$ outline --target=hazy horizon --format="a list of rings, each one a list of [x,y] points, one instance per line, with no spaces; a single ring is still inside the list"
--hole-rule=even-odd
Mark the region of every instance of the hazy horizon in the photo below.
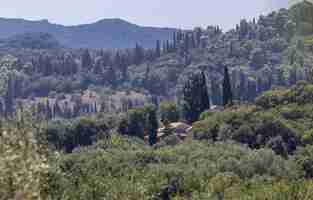
[[[219,25],[225,30],[232,28],[236,24],[243,18],[251,19],[260,15],[265,14],[271,11],[288,5],[288,0],[239,0],[235,1],[223,0],[211,2],[203,0],[182,3],[178,0],[167,1],[163,0],[146,1],[144,0],[135,0],[131,2],[127,2],[120,0],[108,0],[105,2],[98,0],[91,0],[87,2],[77,2],[73,0],[69,0],[65,2],[60,0],[48,1],[44,2],[40,0],[30,0],[26,2],[20,2],[16,0],[2,2],[0,9],[0,17],[5,18],[17,18],[29,20],[47,20],[51,23],[57,24],[61,24],[66,26],[93,23],[102,19],[113,18],[119,18],[141,26],[169,27],[178,28],[192,28],[198,26],[204,27],[208,25]],[[71,12],[68,12],[70,8]]]

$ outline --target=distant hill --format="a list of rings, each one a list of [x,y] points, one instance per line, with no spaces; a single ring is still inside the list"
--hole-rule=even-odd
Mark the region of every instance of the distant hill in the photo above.
[[[73,26],[67,26],[52,24],[46,20],[36,21],[32,21],[21,19],[12,19],[0,18],[0,40],[8,38],[17,35],[27,33],[37,33],[42,32],[51,34],[64,46],[72,48],[125,48],[134,47],[137,42],[144,47],[151,47],[155,46],[156,40],[163,40],[170,39],[175,29],[167,28],[144,27],[136,25],[120,19],[107,19],[101,20],[95,23]]]
[[[57,49],[62,47],[60,44],[51,34],[47,33],[25,33],[21,34],[15,35],[6,39],[0,40],[0,47],[7,48],[16,48],[37,49]]]

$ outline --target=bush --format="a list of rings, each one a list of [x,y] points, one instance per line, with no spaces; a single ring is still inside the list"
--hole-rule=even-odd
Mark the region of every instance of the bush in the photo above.
[[[226,110],[222,112],[214,114],[206,119],[195,123],[192,130],[194,139],[202,140],[221,141],[233,140],[247,145],[252,148],[262,148],[266,146],[271,147],[277,153],[281,155],[286,155],[285,149],[289,153],[295,151],[297,146],[301,145],[301,138],[297,130],[295,129],[282,119],[274,112],[268,112],[258,111],[251,107],[239,107],[238,109],[234,108],[231,110]],[[279,141],[281,142],[281,147],[277,146]]]
[[[302,143],[306,145],[313,145],[313,129],[309,129],[311,130],[307,130],[302,137]]]
[[[307,146],[298,150],[295,155],[294,159],[297,164],[301,167],[305,174],[305,177],[308,178],[313,178],[313,146],[309,145],[310,146]]]
[[[161,119],[162,121],[166,121],[171,123],[174,122],[178,122],[180,117],[179,111],[176,104],[173,102],[162,102],[160,105],[160,109]]]
[[[259,106],[265,109],[267,109],[281,105],[287,103],[288,99],[286,97],[289,91],[287,90],[272,90],[274,91],[270,91],[266,92],[261,96],[257,98],[255,102],[257,106]]]
[[[287,106],[282,108],[280,112],[283,117],[287,119],[293,120],[301,118],[305,117],[304,116],[304,112],[303,108],[296,105],[289,105]]]
[[[99,139],[103,138],[107,138],[109,135],[109,128],[107,124],[103,121],[94,119],[90,117],[89,118],[85,117],[80,118],[72,121],[58,121],[60,120],[50,122],[44,132],[50,145],[58,150],[64,150],[69,153],[73,151],[76,148],[82,146],[87,146],[91,145]]]
[[[256,105],[262,107],[263,109],[267,109],[275,107],[281,105],[283,105],[295,103],[299,105],[301,105],[313,103],[313,85],[307,83],[303,81],[299,81],[298,83],[289,89],[282,89],[265,92],[264,94],[256,99]]]

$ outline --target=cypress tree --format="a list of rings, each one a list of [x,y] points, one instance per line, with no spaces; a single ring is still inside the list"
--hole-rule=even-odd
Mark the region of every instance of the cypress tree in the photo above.
[[[173,50],[175,51],[177,48],[177,36],[176,32],[173,32]]]
[[[210,109],[210,100],[207,87],[206,78],[205,73],[203,72],[201,72],[201,77],[200,81],[201,81],[200,85],[201,93],[200,92],[201,96],[201,107],[203,111],[202,112],[208,109]]]
[[[90,54],[87,48],[83,53],[82,58],[82,67],[83,69],[87,69],[88,70],[92,68],[92,59]]]
[[[109,73],[108,79],[107,79],[110,84],[111,84],[113,88],[115,88],[117,84],[117,75],[115,70],[114,67],[110,67],[108,70],[108,75]]]
[[[120,68],[120,69],[122,73],[122,78],[124,81],[128,79],[128,68],[127,59],[126,55],[122,55],[121,59]]]
[[[232,93],[230,80],[229,75],[228,69],[225,65],[224,69],[224,73],[223,90],[223,104],[224,106],[228,105],[232,105],[233,103],[233,95]]]
[[[196,74],[191,77],[190,78],[185,84],[184,88],[183,89],[183,110],[184,116],[186,120],[188,123],[192,123],[198,120],[201,113],[206,110],[210,108],[210,102],[207,87],[205,74],[203,72],[200,74]]]
[[[191,34],[191,40],[190,38],[191,42],[191,48],[196,48],[196,42],[194,34]]]
[[[134,63],[137,65],[139,65],[143,62],[144,56],[144,49],[138,44],[136,44],[135,51],[134,59]]]
[[[146,120],[148,120],[147,124],[148,122],[149,139],[149,144],[152,146],[157,143],[157,135],[158,123],[156,109],[154,106],[149,106],[147,109],[148,119]]]
[[[46,119],[49,120],[53,118],[52,113],[52,111],[50,105],[49,99],[47,99],[46,104]]]
[[[190,38],[189,40],[189,36],[188,32],[185,36],[184,41],[184,50],[186,54],[189,52],[189,46]]]
[[[164,54],[168,53],[167,52],[166,42],[163,41],[162,46],[163,44],[162,50],[163,55]]]
[[[53,67],[51,62],[51,58],[49,56],[45,56],[44,59],[44,63],[43,68],[44,66],[44,70],[43,72],[44,76],[48,76],[52,74],[53,73],[53,69],[52,69]]]
[[[170,51],[170,44],[168,39],[166,42],[166,52],[169,53]]]
[[[55,117],[57,116],[61,116],[62,118],[63,113],[62,115],[62,110],[61,109],[58,101],[56,101],[53,108],[53,112]]]
[[[196,40],[197,44],[197,47],[200,47],[201,41],[202,32],[201,28],[198,28],[196,32],[196,38],[197,42]]]
[[[161,55],[161,45],[160,47],[161,43],[160,45],[160,40],[157,40],[156,45],[156,56],[158,59]]]
[[[176,34],[176,44],[182,40],[182,34],[180,29]]]
[[[213,76],[212,75],[211,82],[211,90],[212,104],[215,105],[222,105],[222,90],[221,86],[218,82],[218,78]]]
[[[11,117],[12,117],[13,113],[14,96],[13,85],[13,79],[11,73],[8,78],[7,89],[4,100],[5,106],[5,116],[6,118]]]
[[[3,104],[0,100],[0,117],[2,117],[4,113],[4,109]]]
[[[118,50],[117,52],[114,59],[114,66],[118,68],[122,67],[121,66],[121,56]]]

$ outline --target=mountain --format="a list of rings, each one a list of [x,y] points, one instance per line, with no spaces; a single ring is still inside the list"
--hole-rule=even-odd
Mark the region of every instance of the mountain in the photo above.
[[[17,35],[27,33],[35,33],[42,32],[51,34],[64,46],[71,48],[125,48],[134,47],[137,42],[144,47],[154,47],[157,40],[165,40],[170,39],[175,29],[169,28],[142,27],[120,19],[105,19],[94,23],[74,26],[66,26],[55,24],[53,24],[46,20],[32,21],[21,19],[12,19],[0,18],[0,39],[5,39]]]

